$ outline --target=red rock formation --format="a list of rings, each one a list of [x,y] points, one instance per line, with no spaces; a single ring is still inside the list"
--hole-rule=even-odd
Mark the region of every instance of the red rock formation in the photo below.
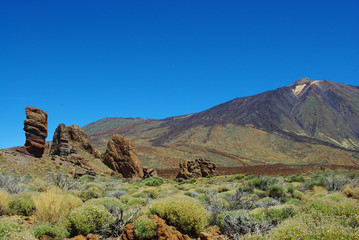
[[[156,170],[151,168],[149,168],[145,166],[143,168],[143,179],[144,179],[155,176],[157,177],[158,175]]]
[[[216,170],[216,165],[210,162],[210,160],[200,158],[193,161],[181,161],[179,164],[180,170],[176,178],[176,179],[181,180],[193,178],[205,177],[209,176],[213,176],[217,175]]]
[[[116,134],[111,137],[108,142],[106,152],[105,152],[103,161],[108,167],[117,172],[124,178],[142,178],[143,172],[141,167],[141,163],[138,158],[136,152],[135,154],[135,149],[133,143],[122,136]]]
[[[41,158],[44,152],[45,146],[45,140],[47,136],[47,130],[48,116],[44,111],[37,108],[28,106],[26,109],[26,114],[27,118],[24,122],[24,128],[26,137],[26,141],[24,146],[16,150],[38,158]]]
[[[50,152],[51,155],[57,155],[61,157],[65,157],[72,154],[76,154],[79,150],[83,150],[91,154],[96,157],[100,157],[100,152],[94,148],[88,139],[87,135],[83,129],[77,125],[66,126],[65,124],[61,123],[56,129],[53,138],[53,140]]]

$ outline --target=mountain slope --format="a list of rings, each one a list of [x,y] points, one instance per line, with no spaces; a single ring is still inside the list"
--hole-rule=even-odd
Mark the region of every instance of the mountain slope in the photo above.
[[[359,88],[329,81],[313,81],[309,79],[300,79],[292,85],[252,96],[235,99],[201,112],[184,116],[173,117],[162,120],[138,119],[104,119],[83,127],[93,142],[104,149],[107,140],[112,134],[117,133],[124,135],[134,141],[140,158],[145,164],[155,167],[174,167],[180,159],[192,159],[196,157],[206,157],[223,166],[275,163],[341,163],[350,165],[358,163],[359,139]]]

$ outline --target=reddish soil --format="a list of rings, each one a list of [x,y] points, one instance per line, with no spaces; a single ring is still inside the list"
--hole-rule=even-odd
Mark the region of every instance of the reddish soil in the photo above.
[[[217,172],[221,175],[246,174],[263,175],[267,176],[284,175],[291,175],[312,172],[318,171],[322,171],[322,166],[326,170],[359,170],[359,166],[337,165],[321,165],[317,164],[299,165],[272,164],[274,165],[256,165],[252,166],[232,167],[217,167]],[[179,172],[179,168],[173,168],[169,169],[157,169],[158,176],[169,179],[175,178],[178,172]]]

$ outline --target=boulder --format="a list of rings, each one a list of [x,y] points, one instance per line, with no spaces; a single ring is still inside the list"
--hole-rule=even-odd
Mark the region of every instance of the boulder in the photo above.
[[[114,171],[119,173],[121,177],[128,178],[143,178],[143,172],[141,167],[141,163],[138,158],[135,152],[135,148],[132,142],[121,136],[117,134],[112,136],[111,136],[108,142],[106,151],[104,155],[103,161],[105,165],[106,165]]]
[[[209,160],[207,159],[200,158],[193,161],[186,161],[182,160],[179,164],[180,170],[177,176],[176,177],[177,180],[182,180],[201,177],[214,176],[218,175],[216,171],[216,165]]]
[[[66,126],[65,124],[61,123],[56,129],[53,138],[53,140],[50,152],[51,155],[57,155],[61,157],[65,157],[70,155],[75,154],[82,150],[87,152],[96,157],[100,157],[100,152],[92,146],[89,140],[87,135],[83,129],[77,125]]]
[[[143,179],[144,179],[155,176],[157,177],[158,175],[157,176],[157,171],[155,169],[149,168],[145,166],[143,168]]]
[[[28,106],[25,110],[27,118],[24,122],[24,128],[26,137],[26,141],[24,146],[17,149],[17,151],[39,158],[42,158],[45,148],[45,140],[47,136],[47,130],[48,116],[44,111],[37,108]]]

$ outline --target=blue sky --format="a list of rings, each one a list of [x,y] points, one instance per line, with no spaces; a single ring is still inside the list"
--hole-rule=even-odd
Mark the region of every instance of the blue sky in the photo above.
[[[251,95],[289,85],[299,78],[323,79],[359,86],[359,0],[330,1],[308,1],[268,0],[246,1],[200,1],[192,0],[170,1],[166,0],[102,1],[48,1],[2,1],[0,8],[0,76],[1,83],[0,104],[0,148],[24,145],[25,135],[22,129],[26,106],[34,106],[44,110],[49,114],[48,140],[52,139],[53,132],[59,123],[85,125],[105,117],[138,117],[158,119],[201,111],[234,98]]]

